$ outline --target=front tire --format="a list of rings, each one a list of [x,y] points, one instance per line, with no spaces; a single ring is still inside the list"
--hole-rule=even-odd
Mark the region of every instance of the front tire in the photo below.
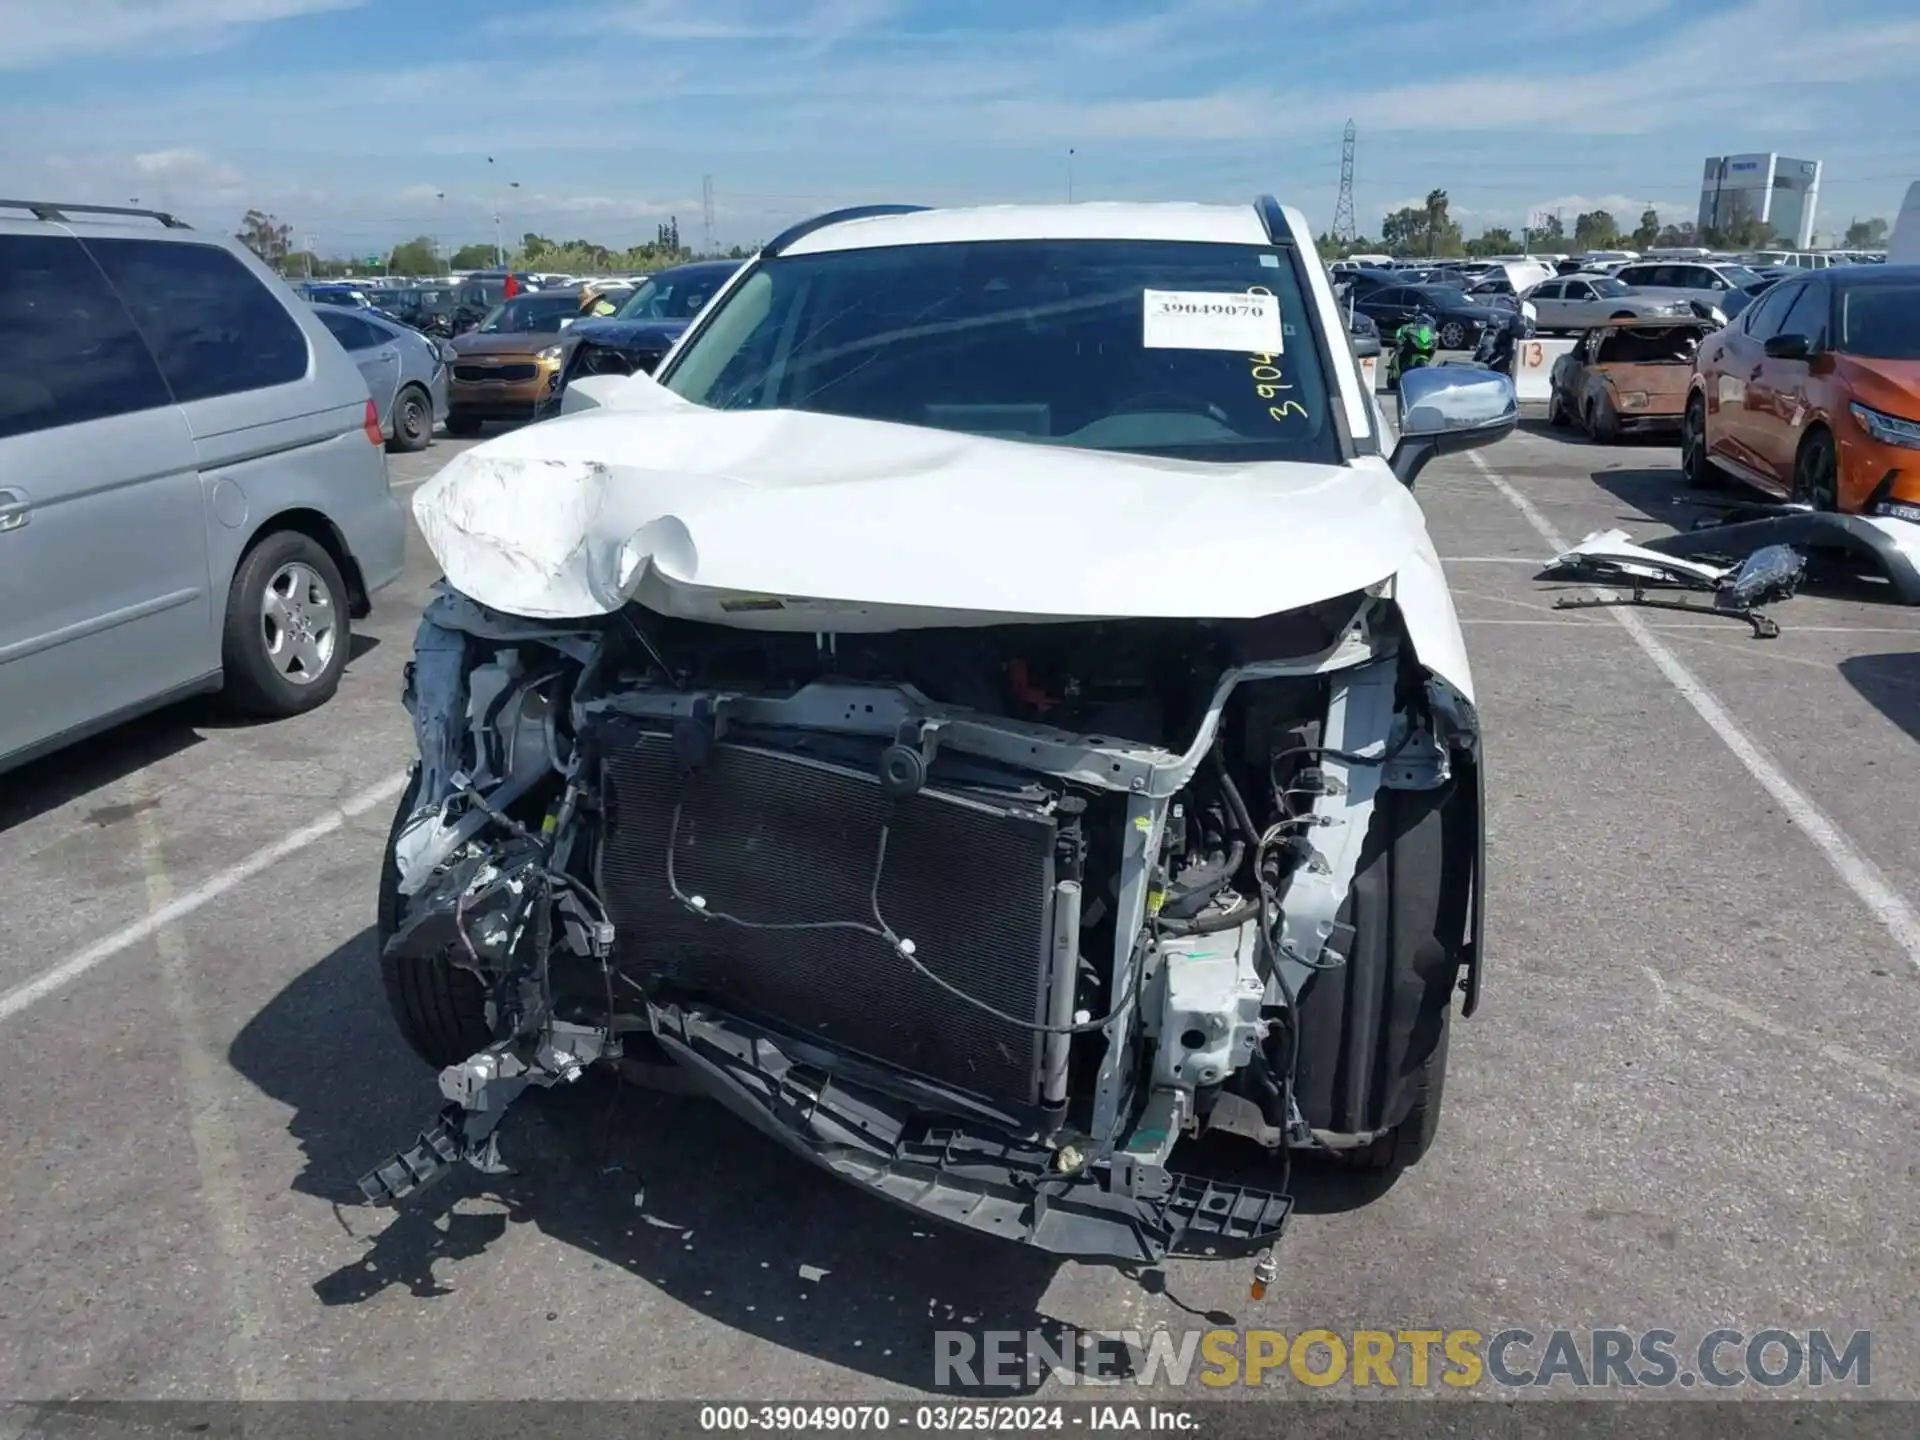
[[[1830,513],[1839,511],[1839,498],[1836,449],[1831,433],[1821,427],[1809,431],[1803,440],[1796,457],[1794,476],[1796,497],[1811,505],[1817,512]]]
[[[455,966],[446,955],[389,957],[386,947],[403,922],[405,901],[399,890],[400,877],[393,849],[414,803],[419,783],[417,772],[399,800],[383,853],[378,886],[375,928],[382,984],[390,1010],[403,1039],[424,1062],[438,1070],[465,1060],[487,1046],[494,1039],[485,1015],[486,995],[480,979],[471,972]]]
[[[334,560],[314,538],[296,531],[277,531],[262,538],[243,556],[230,587],[223,629],[222,655],[226,697],[239,710],[269,718],[286,718],[318,708],[334,695],[347,661],[351,639],[347,591]]]
[[[1561,393],[1557,389],[1550,391],[1546,420],[1550,428],[1567,428],[1571,422],[1566,405]]]
[[[1401,1122],[1363,1147],[1344,1153],[1342,1158],[1348,1169],[1375,1172],[1405,1169],[1417,1164],[1430,1149],[1438,1131],[1446,1077],[1451,1015],[1448,1011],[1443,1017],[1438,1041],[1414,1080],[1414,1102]]]
[[[1618,417],[1611,404],[1606,398],[1600,397],[1589,401],[1587,416],[1587,430],[1596,443],[1612,445],[1619,441],[1621,433]]]

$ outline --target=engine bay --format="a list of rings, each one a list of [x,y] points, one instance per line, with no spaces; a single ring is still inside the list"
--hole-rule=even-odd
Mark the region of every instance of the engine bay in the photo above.
[[[401,890],[417,918],[382,939],[389,953],[458,967],[484,991],[494,1039],[441,1078],[456,1109],[414,1155],[485,1156],[500,1107],[470,1103],[492,1083],[555,1084],[573,1060],[654,1051],[706,1078],[717,1098],[830,1169],[854,1165],[881,1192],[917,1174],[932,1188],[1021,1193],[1023,1165],[1057,1177],[1081,1209],[1058,1243],[1066,1253],[1163,1252],[1183,1235],[1232,1238],[1202,1221],[1214,1202],[1165,1169],[1175,1142],[1216,1129],[1257,1142],[1276,1156],[1280,1188],[1223,1202],[1247,1244],[1283,1225],[1285,1158],[1291,1147],[1368,1143],[1389,1111],[1391,1082],[1353,1078],[1344,1048],[1316,1079],[1328,1096],[1302,1104],[1303,1028],[1314,1003],[1343,1025],[1356,920],[1349,892],[1389,790],[1452,792],[1477,743],[1470,705],[1414,662],[1388,604],[1361,593],[1259,621],[1100,621],[848,634],[759,632],[628,609],[586,632],[511,620],[449,593],[428,610],[408,684],[423,760],[412,812],[395,831]],[[1022,1231],[1035,1244],[1045,1217],[1029,1213]]]

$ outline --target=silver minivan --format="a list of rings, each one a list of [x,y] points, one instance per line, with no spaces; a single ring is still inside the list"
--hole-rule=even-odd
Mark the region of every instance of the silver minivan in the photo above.
[[[336,689],[349,654],[351,623],[401,570],[406,522],[389,489],[381,423],[358,369],[308,308],[243,247],[155,211],[0,200],[0,771],[189,693],[222,690],[238,708],[270,717],[297,714],[324,703]]]
[[[1645,260],[1620,266],[1614,277],[1637,294],[1662,300],[1700,303],[1706,306],[1725,309],[1732,293],[1759,283],[1763,277],[1745,266],[1733,263],[1680,260]]]

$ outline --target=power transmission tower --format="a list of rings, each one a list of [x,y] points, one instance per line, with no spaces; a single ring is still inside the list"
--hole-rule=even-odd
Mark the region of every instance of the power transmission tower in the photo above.
[[[1332,227],[1332,234],[1336,240],[1351,242],[1356,236],[1356,225],[1353,206],[1353,190],[1356,126],[1350,119],[1344,127],[1340,187]]]
[[[703,176],[703,254],[712,255],[715,251],[715,217],[713,183],[711,174]]]

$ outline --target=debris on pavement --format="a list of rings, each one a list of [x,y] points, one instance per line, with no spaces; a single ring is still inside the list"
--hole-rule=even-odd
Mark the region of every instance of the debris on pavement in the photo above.
[[[1806,556],[1786,543],[1761,546],[1739,562],[1673,556],[1629,540],[1624,530],[1614,529],[1590,534],[1577,545],[1548,562],[1541,578],[1582,580],[1598,584],[1630,586],[1630,595],[1561,596],[1554,607],[1563,611],[1624,605],[1742,619],[1751,626],[1756,638],[1777,638],[1779,625],[1757,607],[1792,596],[1805,572]],[[1651,585],[1713,594],[1711,605],[1665,598],[1647,593]]]

